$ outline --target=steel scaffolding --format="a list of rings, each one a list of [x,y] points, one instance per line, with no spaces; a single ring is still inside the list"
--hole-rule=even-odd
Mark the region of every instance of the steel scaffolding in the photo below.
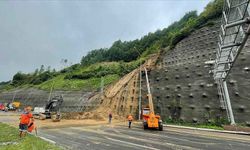
[[[215,63],[213,73],[214,71],[214,78],[218,86],[218,91],[222,105],[227,111],[227,115],[229,120],[230,120],[231,124],[235,124],[234,118],[227,86],[226,79],[237,58],[239,54],[243,48],[248,38],[250,31],[250,26],[248,25],[250,21],[249,14],[249,0],[224,0],[224,6],[222,15],[221,26],[219,37],[218,49],[216,55]]]

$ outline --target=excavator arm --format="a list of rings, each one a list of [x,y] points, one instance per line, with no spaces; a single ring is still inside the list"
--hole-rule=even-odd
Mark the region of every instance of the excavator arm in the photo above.
[[[45,118],[50,118],[52,117],[52,113],[59,114],[60,114],[60,108],[63,102],[63,98],[61,94],[60,96],[56,96],[50,99],[47,103],[45,107],[45,112],[43,114],[47,117]]]

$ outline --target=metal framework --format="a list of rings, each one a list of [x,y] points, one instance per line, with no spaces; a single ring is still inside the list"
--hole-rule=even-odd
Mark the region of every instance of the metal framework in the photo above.
[[[220,98],[221,105],[227,110],[227,114],[229,121],[230,119],[231,124],[235,124],[233,113],[227,87],[226,79],[237,58],[239,54],[243,48],[248,38],[250,31],[250,26],[248,25],[250,21],[249,14],[249,0],[225,0],[224,5],[222,16],[220,33],[219,38],[218,48],[215,61],[214,70],[214,78],[218,86],[218,90]]]

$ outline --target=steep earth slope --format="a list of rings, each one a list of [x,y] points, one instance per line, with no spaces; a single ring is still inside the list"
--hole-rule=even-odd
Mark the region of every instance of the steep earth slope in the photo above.
[[[140,70],[141,69],[137,68],[125,76],[115,83],[107,87],[104,91],[104,92],[99,94],[92,98],[96,100],[90,100],[93,102],[98,102],[99,100],[99,105],[94,105],[97,107],[95,108],[94,108],[89,112],[83,114],[81,118],[85,118],[86,114],[89,118],[90,112],[92,117],[93,118],[106,118],[108,113],[112,112],[116,119],[124,119],[127,115],[132,114],[133,114],[135,118],[138,118],[139,90],[139,74]],[[151,68],[156,62],[159,56],[158,54],[153,54],[155,55],[151,55],[149,59],[143,64],[142,63],[142,68],[144,67]]]

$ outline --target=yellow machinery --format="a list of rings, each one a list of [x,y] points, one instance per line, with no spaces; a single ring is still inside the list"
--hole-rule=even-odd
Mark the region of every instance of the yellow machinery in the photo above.
[[[21,103],[19,102],[14,102],[12,103],[13,107],[15,107],[17,109],[20,107]]]
[[[7,103],[5,104],[6,108],[6,109],[11,111],[19,109],[19,108],[21,104],[20,102],[14,101],[16,102]]]
[[[159,129],[161,131],[163,130],[163,126],[162,121],[159,115],[155,115],[154,110],[152,95],[150,89],[150,87],[148,77],[147,70],[148,69],[144,68],[146,77],[146,80],[148,92],[147,97],[149,102],[148,107],[143,108],[142,112],[143,120],[143,125],[144,129],[151,128],[155,129]]]

